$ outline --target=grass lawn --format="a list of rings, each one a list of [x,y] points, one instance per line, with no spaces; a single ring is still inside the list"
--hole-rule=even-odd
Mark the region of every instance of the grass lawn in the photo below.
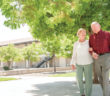
[[[51,75],[51,77],[75,77],[76,76],[76,72],[68,72],[70,73],[58,74]]]
[[[14,80],[18,80],[15,78],[6,78],[2,77],[1,76],[0,81],[5,81]]]
[[[52,75],[49,77],[75,77],[76,76],[76,72],[69,72],[69,73],[57,74]],[[110,79],[110,75],[109,73],[109,77]]]

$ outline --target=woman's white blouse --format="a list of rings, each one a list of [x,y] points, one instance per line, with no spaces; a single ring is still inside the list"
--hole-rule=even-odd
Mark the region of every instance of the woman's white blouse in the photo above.
[[[71,64],[77,65],[75,64],[82,65],[87,65],[93,63],[93,59],[89,52],[89,41],[87,40],[83,42],[82,43],[78,41],[75,42],[73,48],[74,46],[73,51],[73,53],[71,63],[69,64],[73,65]]]

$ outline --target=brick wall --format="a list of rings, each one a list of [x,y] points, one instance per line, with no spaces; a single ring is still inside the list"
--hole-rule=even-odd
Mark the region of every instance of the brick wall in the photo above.
[[[34,73],[47,72],[53,72],[53,67],[49,68],[35,68],[23,69],[19,69],[6,71],[0,71],[0,76],[6,76],[13,75],[26,74]],[[56,71],[62,71],[71,70],[71,68],[69,67],[58,67],[57,66]]]

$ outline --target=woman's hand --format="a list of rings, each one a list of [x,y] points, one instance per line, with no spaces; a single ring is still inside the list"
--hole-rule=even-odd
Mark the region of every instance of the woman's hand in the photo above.
[[[73,63],[71,66],[73,71],[74,69],[75,71],[76,67]]]
[[[93,52],[92,55],[92,56],[94,59],[98,59],[99,55],[97,53]]]
[[[93,50],[94,49],[90,47],[89,50],[90,51],[92,52]]]
[[[92,56],[94,59],[98,59],[98,55],[99,56],[97,53],[93,52],[93,48],[90,47],[89,50],[89,52],[92,52]]]

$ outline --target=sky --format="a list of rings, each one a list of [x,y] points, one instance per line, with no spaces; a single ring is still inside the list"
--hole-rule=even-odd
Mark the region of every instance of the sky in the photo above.
[[[27,25],[25,25],[18,29],[14,30],[13,30],[9,28],[4,25],[4,21],[6,20],[5,15],[4,17],[0,11],[0,42],[4,41],[13,40],[17,39],[24,38],[32,37],[32,35],[28,32],[29,28]]]

